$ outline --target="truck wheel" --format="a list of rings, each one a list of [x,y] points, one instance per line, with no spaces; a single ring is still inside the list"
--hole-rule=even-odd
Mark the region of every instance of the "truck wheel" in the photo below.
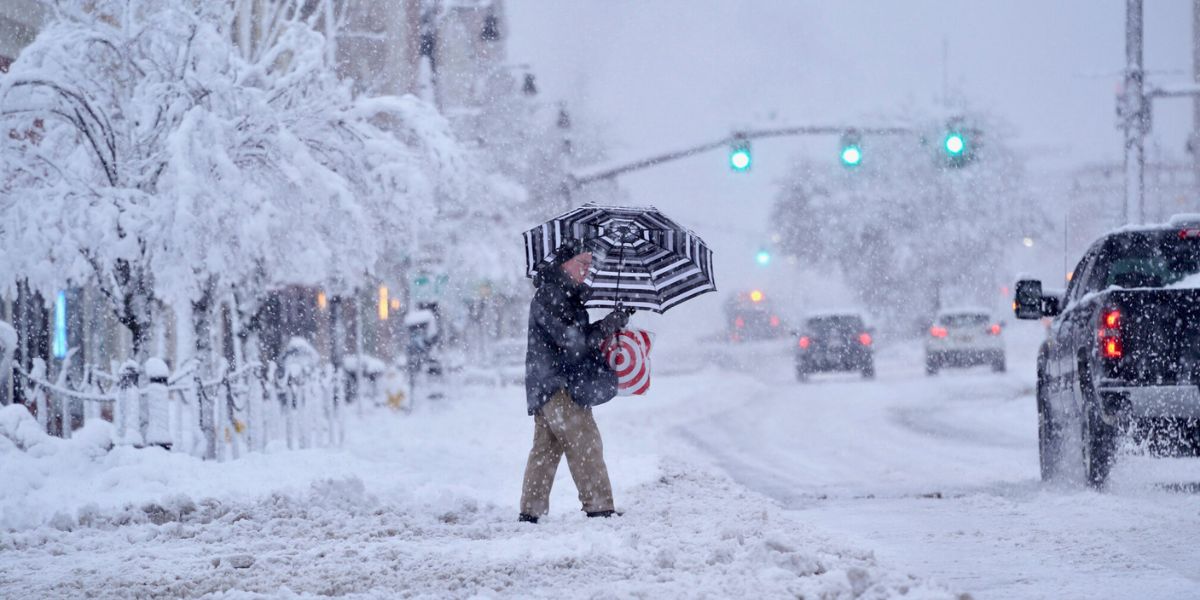
[[[1039,461],[1041,478],[1043,482],[1050,482],[1058,477],[1058,467],[1060,460],[1062,441],[1062,435],[1061,426],[1053,420],[1046,402],[1048,388],[1043,375],[1040,371],[1038,375],[1037,392],[1038,432],[1039,442]]]
[[[865,379],[875,379],[875,367],[873,359],[868,359],[864,364],[861,370],[862,377]]]
[[[1086,481],[1088,485],[1096,489],[1103,489],[1107,482],[1112,466],[1115,461],[1116,440],[1117,436],[1114,428],[1104,423],[1095,411],[1090,408],[1084,419],[1086,429],[1084,433],[1084,466]]]
[[[927,355],[926,357],[925,370],[926,374],[932,376],[938,373],[940,366],[940,362],[934,355]]]
[[[1084,475],[1086,484],[1098,490],[1103,489],[1106,484],[1113,464],[1116,458],[1117,429],[1103,421],[1099,412],[1099,402],[1087,368],[1081,365],[1080,371],[1080,386],[1083,393],[1083,407],[1081,440]]]
[[[796,365],[796,375],[797,381],[802,383],[807,382],[809,378],[809,374],[806,368],[801,365]]]
[[[1002,354],[993,359],[992,365],[992,371],[998,373],[1002,373],[1006,372],[1006,363],[1005,356]]]

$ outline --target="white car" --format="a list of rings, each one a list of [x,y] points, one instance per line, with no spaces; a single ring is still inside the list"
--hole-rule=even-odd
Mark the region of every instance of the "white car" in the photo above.
[[[977,309],[952,309],[939,312],[929,330],[925,343],[926,373],[932,376],[945,367],[961,367],[979,365],[990,365],[995,372],[1003,372],[1006,368],[1005,345],[1003,334],[1004,322],[994,318],[989,311]]]

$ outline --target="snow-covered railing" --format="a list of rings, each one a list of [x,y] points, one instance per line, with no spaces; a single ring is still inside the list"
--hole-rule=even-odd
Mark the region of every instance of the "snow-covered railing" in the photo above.
[[[69,437],[78,420],[101,418],[114,422],[118,444],[135,446],[157,446],[215,459],[236,458],[246,451],[263,451],[271,441],[282,441],[288,449],[340,445],[344,438],[343,408],[346,398],[346,372],[326,364],[249,364],[231,372],[221,368],[218,376],[204,380],[186,371],[171,377],[165,363],[154,357],[141,366],[133,362],[124,363],[115,375],[87,369],[84,389],[72,389],[66,381],[67,363],[56,382],[47,379],[45,363],[37,359],[29,372],[16,365],[15,370],[44,430]]]

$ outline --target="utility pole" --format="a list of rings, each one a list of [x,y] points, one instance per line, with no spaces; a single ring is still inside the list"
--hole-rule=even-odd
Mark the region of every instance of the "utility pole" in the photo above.
[[[1145,165],[1144,140],[1148,127],[1148,103],[1144,94],[1143,43],[1143,0],[1126,0],[1126,61],[1124,91],[1122,102],[1122,115],[1124,134],[1125,187],[1125,201],[1123,209],[1123,222],[1128,223],[1144,223],[1144,169]]]
[[[1193,185],[1197,195],[1200,195],[1200,95],[1195,95],[1193,99],[1193,130],[1189,146],[1191,150],[1193,165]],[[1192,54],[1193,64],[1193,82],[1200,87],[1200,0],[1193,0],[1193,50]]]

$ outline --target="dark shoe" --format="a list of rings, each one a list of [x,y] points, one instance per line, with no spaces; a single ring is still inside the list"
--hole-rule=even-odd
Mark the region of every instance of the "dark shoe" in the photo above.
[[[530,515],[523,513],[519,514],[519,522],[526,522],[535,524],[538,523],[539,517]]]
[[[621,516],[623,513],[618,512],[614,510],[604,510],[606,511],[587,512],[587,517],[592,518],[600,517],[603,518],[609,518],[615,516]]]

